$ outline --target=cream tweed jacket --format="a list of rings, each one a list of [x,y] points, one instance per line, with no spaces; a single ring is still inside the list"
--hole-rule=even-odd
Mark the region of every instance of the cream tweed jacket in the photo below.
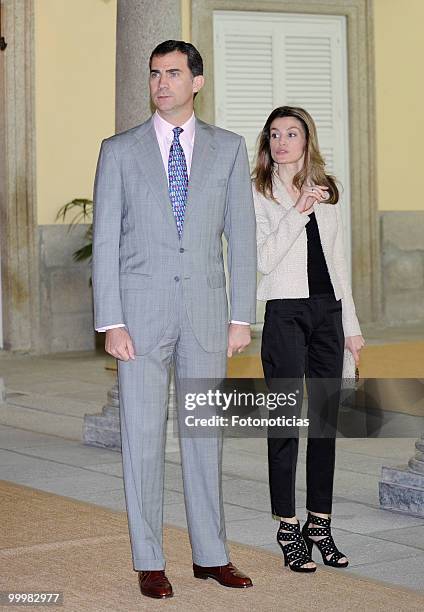
[[[309,221],[309,216],[298,212],[295,208],[288,192],[276,173],[273,175],[273,192],[278,204],[258,193],[253,184],[253,192],[257,226],[257,248],[258,268],[262,275],[258,287],[258,300],[264,301],[273,299],[309,297],[307,269],[307,242],[306,225]],[[342,312],[343,328],[345,337],[362,334],[357,317],[348,275],[343,240],[343,228],[339,202],[335,205],[320,203],[313,206],[319,230],[323,251],[336,298],[342,300]]]

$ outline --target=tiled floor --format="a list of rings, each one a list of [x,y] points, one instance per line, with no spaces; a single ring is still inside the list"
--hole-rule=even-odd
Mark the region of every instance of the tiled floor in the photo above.
[[[374,445],[368,456],[362,440],[357,453],[354,440],[340,440],[333,515],[335,539],[342,550],[349,554],[351,563],[348,571],[405,586],[423,589],[424,537],[424,519],[379,510],[377,496],[378,464],[387,463],[387,449],[380,448],[381,456],[376,456],[375,441],[367,441]],[[119,510],[125,510],[120,453],[86,447],[78,442],[12,428],[0,425],[0,478]],[[271,519],[268,511],[269,499],[266,471],[266,448],[263,440],[252,439],[248,440],[227,440],[224,456],[224,492],[227,534],[229,539],[264,548],[277,552],[275,537],[276,523]],[[166,469],[164,521],[185,528],[186,523],[178,452],[166,454]],[[297,493],[300,517],[304,518],[305,491],[303,474],[305,461],[301,452]],[[397,456],[407,457],[411,453],[412,440],[395,440]],[[367,457],[375,467],[375,474],[371,474],[363,466]],[[339,465],[349,459],[350,470],[344,469]]]
[[[125,509],[120,453],[84,446],[79,441],[83,414],[100,412],[107,391],[113,384],[114,374],[104,369],[105,357],[94,354],[78,354],[40,357],[0,355],[0,375],[4,380],[8,393],[8,404],[0,404],[0,478],[119,510]],[[339,547],[349,555],[350,565],[346,571],[400,585],[424,590],[424,519],[380,510],[378,502],[378,484],[382,465],[404,464],[414,452],[414,438],[387,439],[339,439],[338,445],[333,516],[335,538]],[[265,439],[227,439],[224,450],[223,480],[227,533],[229,539],[279,552],[275,539],[277,523],[270,518]],[[164,518],[167,523],[186,527],[178,451],[166,453],[165,496]],[[299,518],[305,518],[305,448],[302,440],[298,468],[297,497]],[[55,435],[46,435],[47,425],[53,421]],[[16,420],[8,425],[10,414]]]

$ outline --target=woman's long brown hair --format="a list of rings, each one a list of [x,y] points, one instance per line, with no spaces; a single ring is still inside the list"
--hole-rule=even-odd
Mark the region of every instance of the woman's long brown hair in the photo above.
[[[272,176],[274,169],[274,162],[271,155],[270,140],[270,130],[272,122],[277,118],[286,117],[294,117],[300,121],[306,138],[304,161],[303,168],[293,177],[293,185],[300,191],[306,181],[311,181],[313,184],[327,186],[329,197],[325,202],[331,204],[336,204],[340,198],[335,178],[325,173],[325,163],[319,149],[316,127],[314,121],[307,111],[299,107],[282,106],[273,110],[266,122],[259,137],[258,149],[255,167],[252,174],[256,190],[264,196],[275,201],[272,183]]]

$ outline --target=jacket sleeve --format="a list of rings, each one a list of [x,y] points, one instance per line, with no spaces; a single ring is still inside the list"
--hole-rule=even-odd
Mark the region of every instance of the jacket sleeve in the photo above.
[[[342,291],[342,314],[343,328],[345,337],[352,336],[361,335],[361,329],[357,317],[351,289],[349,281],[349,277],[346,262],[346,258],[344,246],[343,227],[340,204],[335,204],[336,209],[337,231],[334,246],[334,265]]]
[[[95,328],[97,329],[124,322],[120,296],[119,277],[119,251],[121,227],[121,213],[124,199],[123,186],[120,170],[114,155],[110,142],[103,140],[98,161],[94,186],[93,246],[92,271]]]
[[[231,173],[229,177],[227,188],[224,224],[224,234],[228,243],[227,262],[230,279],[230,292],[231,320],[243,321],[252,323],[256,323],[256,282],[257,274],[256,251],[256,228],[247,151],[244,139],[241,136]]]
[[[309,221],[309,216],[300,214],[294,207],[284,211],[284,213],[275,229],[271,229],[269,218],[265,211],[266,199],[253,188],[254,201],[257,229],[257,250],[258,268],[261,273],[268,274],[273,271],[286,255]]]

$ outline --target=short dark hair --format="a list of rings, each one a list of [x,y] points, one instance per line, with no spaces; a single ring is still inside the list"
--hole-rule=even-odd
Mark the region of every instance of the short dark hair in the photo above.
[[[149,68],[151,68],[152,59],[156,56],[162,56],[175,51],[179,51],[187,56],[187,60],[188,66],[194,78],[195,77],[203,74],[203,60],[198,50],[190,43],[184,41],[168,40],[157,45],[151,54],[149,61]]]

